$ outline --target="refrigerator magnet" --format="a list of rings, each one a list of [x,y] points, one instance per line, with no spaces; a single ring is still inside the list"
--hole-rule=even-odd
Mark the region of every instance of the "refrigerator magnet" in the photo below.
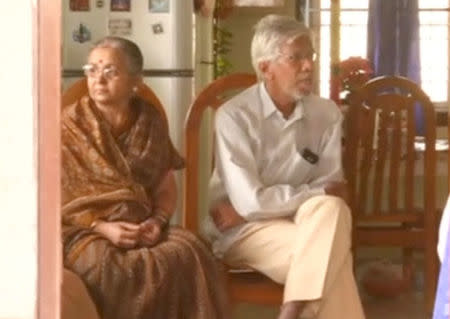
[[[131,7],[131,5],[130,0],[111,0],[111,7],[110,5],[111,11],[130,11]]]
[[[108,25],[109,35],[114,36],[130,36],[132,33],[132,20],[130,19],[118,18],[113,18],[108,21]]]
[[[170,9],[170,0],[149,0],[149,12],[156,13],[169,13]]]
[[[155,23],[157,24],[152,24],[152,29],[154,34],[160,34],[164,32],[164,31],[162,23]]]
[[[71,11],[90,11],[89,0],[70,0],[70,4],[69,6]]]
[[[88,41],[91,40],[91,32],[84,24],[80,23],[78,27],[72,31],[72,37],[73,41],[80,43],[83,43]]]

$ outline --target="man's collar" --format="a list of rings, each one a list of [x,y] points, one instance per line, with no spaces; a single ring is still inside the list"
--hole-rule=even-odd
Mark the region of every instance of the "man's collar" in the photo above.
[[[268,118],[275,113],[279,113],[281,117],[282,115],[281,113],[275,105],[266,88],[263,81],[259,85],[259,90],[261,98],[262,104],[262,109],[264,118]],[[293,112],[289,117],[288,121],[292,122],[303,118],[305,114],[304,109],[304,103],[305,97],[300,98],[297,102]]]
[[[261,98],[262,104],[262,109],[264,118],[268,118],[269,117],[274,113],[278,111],[278,110],[272,100],[272,99],[266,89],[264,82],[260,82],[259,86],[259,90]]]

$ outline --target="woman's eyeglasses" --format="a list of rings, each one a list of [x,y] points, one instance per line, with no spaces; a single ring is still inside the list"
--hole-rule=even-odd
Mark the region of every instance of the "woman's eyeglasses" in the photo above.
[[[117,78],[120,74],[117,68],[113,66],[107,66],[103,68],[100,68],[94,64],[87,64],[82,67],[82,68],[86,77],[93,78],[97,77],[101,74],[105,79],[110,80]]]

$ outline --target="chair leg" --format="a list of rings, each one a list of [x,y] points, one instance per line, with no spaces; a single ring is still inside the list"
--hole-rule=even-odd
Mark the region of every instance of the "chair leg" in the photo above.
[[[437,256],[435,250],[435,246],[431,248],[425,249],[425,262],[424,285],[424,289],[425,305],[427,313],[432,313],[434,305],[435,294],[437,286],[438,270],[439,266]]]
[[[404,280],[412,280],[412,278],[414,278],[415,269],[414,264],[413,253],[413,249],[411,248],[403,248],[403,253],[402,272],[402,276]]]

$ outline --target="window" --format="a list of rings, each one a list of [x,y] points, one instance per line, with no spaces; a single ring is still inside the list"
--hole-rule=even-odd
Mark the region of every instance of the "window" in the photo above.
[[[435,102],[447,102],[449,94],[448,85],[448,42],[449,15],[447,9],[449,6],[449,0],[432,0],[434,1],[419,0],[420,41],[421,69],[421,74],[422,88],[430,97]]]
[[[419,0],[420,42],[421,72],[422,88],[436,104],[447,103],[449,94],[448,81],[448,45],[449,14],[447,10],[449,6],[449,0]],[[369,0],[340,0],[341,9],[340,20],[340,60],[353,56],[367,57],[367,29]],[[322,96],[329,97],[330,63],[329,53],[330,49],[330,0],[314,0],[313,5],[311,19],[312,28],[319,37],[315,44],[319,47],[320,57],[319,91]]]

